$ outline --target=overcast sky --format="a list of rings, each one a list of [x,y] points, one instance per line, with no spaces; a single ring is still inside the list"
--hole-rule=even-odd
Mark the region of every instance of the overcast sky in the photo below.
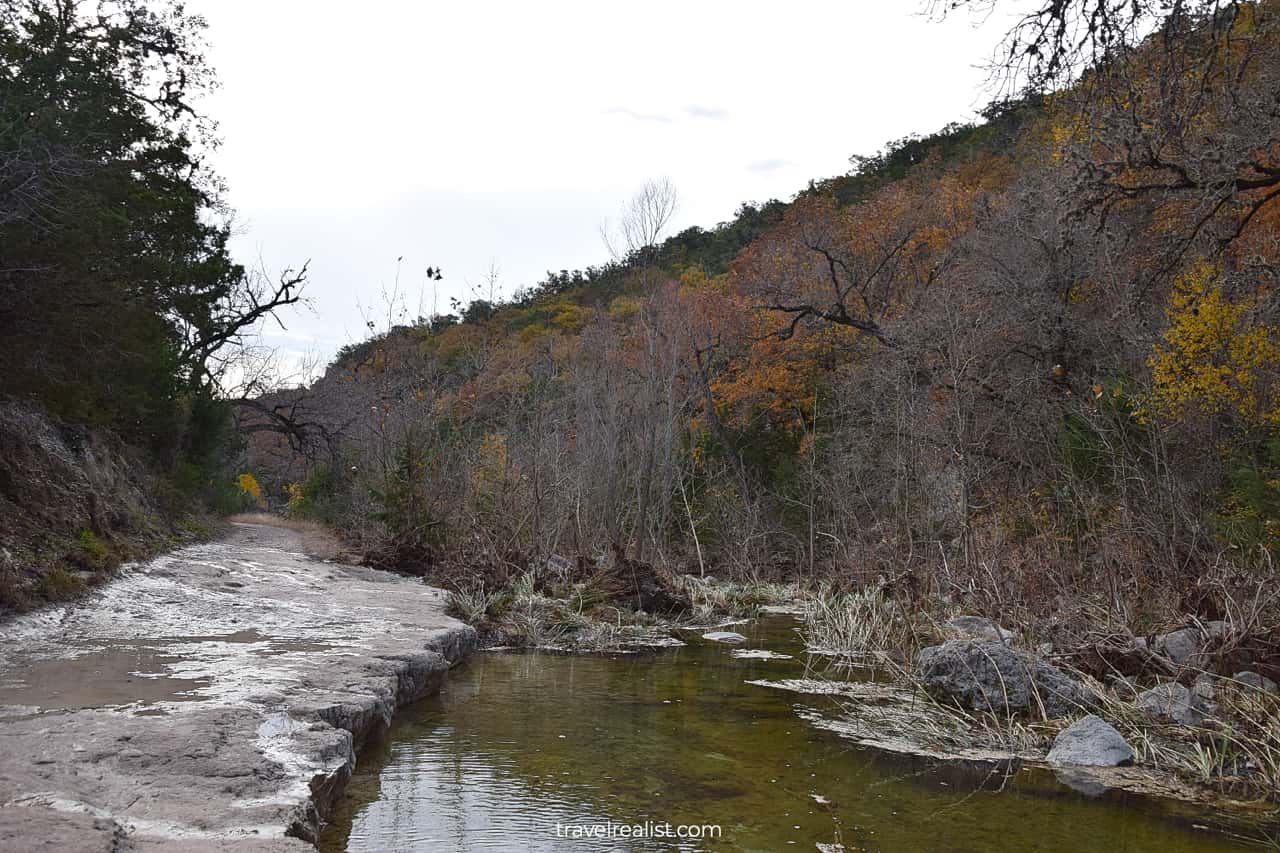
[[[581,268],[607,259],[597,228],[648,178],[668,176],[681,194],[675,229],[729,220],[741,202],[789,198],[809,180],[847,172],[850,154],[874,153],[886,141],[972,117],[989,99],[984,66],[1008,18],[931,20],[916,0],[792,0],[788,2],[484,2],[480,0],[188,0],[189,10],[204,15],[221,88],[203,103],[224,141],[214,158],[239,217],[238,257],[274,271],[310,259],[312,309],[287,317],[288,332],[272,329],[272,340],[294,352],[315,351],[325,358],[366,332],[358,305],[376,306],[397,272],[414,314],[420,297],[429,313],[433,296],[422,275],[427,265],[443,267],[437,303],[445,311],[450,296],[466,299],[495,263],[505,292],[537,282],[547,270]]]

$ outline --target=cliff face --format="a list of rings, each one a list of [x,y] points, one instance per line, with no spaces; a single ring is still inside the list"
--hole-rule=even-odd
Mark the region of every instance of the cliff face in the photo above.
[[[165,499],[171,490],[136,452],[110,436],[85,427],[60,425],[33,404],[0,401],[0,614],[72,597],[104,579],[123,561],[151,551],[176,538],[192,538],[200,532],[197,524],[174,525],[178,501]]]

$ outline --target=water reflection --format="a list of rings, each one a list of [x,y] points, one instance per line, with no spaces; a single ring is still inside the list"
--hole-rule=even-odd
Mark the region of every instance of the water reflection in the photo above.
[[[445,693],[402,715],[386,741],[367,754],[320,849],[328,853],[400,850],[809,850],[840,842],[846,850],[1023,851],[1204,851],[1234,849],[1232,839],[1193,828],[1191,817],[1167,812],[1174,807],[1114,794],[1085,797],[1045,772],[1022,770],[1007,777],[989,767],[945,765],[856,747],[797,718],[797,705],[831,714],[832,701],[746,684],[749,680],[799,677],[807,668],[789,619],[774,617],[736,629],[751,636],[749,646],[794,654],[794,661],[733,658],[730,648],[709,643],[642,656],[569,656],[482,652],[453,673]],[[556,824],[598,824],[610,820],[632,823],[719,824],[724,834],[719,841],[573,841],[557,836]]]

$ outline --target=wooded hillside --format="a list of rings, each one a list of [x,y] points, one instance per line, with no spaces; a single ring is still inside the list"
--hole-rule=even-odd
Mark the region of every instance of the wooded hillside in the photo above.
[[[1032,617],[1083,604],[1126,620],[1214,614],[1270,574],[1280,532],[1277,261],[1280,244],[1280,9],[1276,2],[1045,2],[1012,31],[1002,53],[1010,91],[976,122],[897,142],[781,202],[744,204],[730,223],[668,235],[675,189],[659,181],[642,188],[611,235],[612,262],[584,271],[561,271],[507,299],[478,299],[448,315],[409,318],[390,297],[386,317],[308,389],[245,395],[246,332],[300,295],[304,274],[254,274],[229,257],[231,221],[220,182],[204,165],[213,129],[191,106],[213,80],[202,56],[201,21],[166,3],[6,0],[0,4],[0,395],[68,426],[104,431],[143,451],[175,505],[200,500],[226,507],[263,498],[339,527],[378,564],[490,584],[557,555],[583,568],[622,558],[694,574],[830,578]],[[233,468],[232,411],[249,456]],[[0,485],[16,503],[30,490],[15,474]]]
[[[472,567],[478,578],[563,555],[589,562],[617,545],[633,557],[693,573],[822,576],[909,586],[917,592],[1051,615],[1065,600],[1128,616],[1221,609],[1223,586],[1268,572],[1280,537],[1277,263],[1280,249],[1280,5],[1266,1],[1160,18],[1155,34],[1094,64],[1068,87],[991,106],[982,122],[892,144],[845,175],[814,182],[788,203],[747,204],[733,221],[660,239],[631,239],[619,261],[588,271],[557,273],[505,303],[473,302],[463,314],[404,321],[343,352],[315,387],[268,402],[294,435],[258,439],[250,463],[293,512],[337,523],[382,562],[418,570],[449,563]],[[628,215],[661,220],[661,185],[652,185]]]

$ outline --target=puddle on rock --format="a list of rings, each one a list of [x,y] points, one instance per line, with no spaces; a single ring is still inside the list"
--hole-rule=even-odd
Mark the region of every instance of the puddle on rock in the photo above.
[[[0,670],[0,716],[30,716],[39,712],[122,707],[142,708],[164,703],[205,701],[216,677],[226,676],[225,660],[234,663],[235,657],[227,654],[228,645],[256,658],[282,657],[293,654],[323,653],[337,648],[333,644],[312,639],[268,636],[254,628],[225,634],[160,637],[128,641],[113,641],[105,649],[102,644],[61,648],[56,656],[33,657]]]
[[[167,702],[197,701],[203,698],[196,692],[212,683],[209,679],[171,677],[168,666],[178,660],[176,656],[145,645],[129,644],[108,650],[94,651],[73,658],[58,658],[34,661],[23,667],[21,679],[6,679],[0,683],[0,702],[6,705],[31,706],[45,711],[119,707]]]

